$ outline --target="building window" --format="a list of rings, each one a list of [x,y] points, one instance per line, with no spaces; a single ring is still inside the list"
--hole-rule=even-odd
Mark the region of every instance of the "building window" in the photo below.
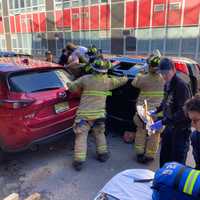
[[[66,8],[70,7],[70,0],[63,0],[63,7]]]
[[[80,1],[81,6],[84,6],[89,4],[89,0],[84,0]]]
[[[76,32],[72,32],[73,41],[76,45],[80,45],[80,32],[78,31]]]
[[[31,7],[31,0],[26,0],[26,7]]]
[[[159,12],[164,11],[165,7],[164,4],[155,4],[154,7],[154,12]]]
[[[19,1],[17,0],[15,0],[15,4],[14,5],[16,9],[19,8]]]
[[[73,0],[72,3],[72,7],[76,7],[80,6],[80,4],[78,0]]]
[[[98,4],[99,2],[99,0],[91,0],[91,4]]]
[[[70,0],[55,0],[54,2],[56,10],[61,10],[65,8],[69,8],[70,6]]]
[[[24,8],[25,6],[25,0],[20,0],[20,4],[21,8]]]
[[[180,10],[181,8],[181,2],[173,2],[175,3],[170,3],[170,7],[169,5],[170,10]]]
[[[37,6],[38,4],[37,0],[32,0],[32,6]]]
[[[71,32],[65,32],[64,35],[64,44],[65,42],[64,47],[65,45],[65,43],[66,45],[68,41],[69,43],[72,39],[71,36]]]
[[[10,0],[9,3],[9,8],[12,9],[14,8],[13,1],[14,0]]]

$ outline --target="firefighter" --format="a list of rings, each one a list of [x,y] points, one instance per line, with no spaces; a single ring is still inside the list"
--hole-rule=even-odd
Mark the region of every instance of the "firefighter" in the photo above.
[[[156,106],[159,106],[162,99],[163,95],[164,80],[158,72],[158,65],[160,60],[159,56],[157,56],[151,55],[149,59],[148,58],[149,70],[148,74],[140,75],[133,80],[132,83],[133,86],[140,89],[139,103],[140,105],[144,104],[144,100],[146,99],[148,103],[149,107],[149,109],[153,109],[155,105]],[[156,152],[157,152],[159,145],[160,136],[159,131],[154,134],[150,136],[147,135],[147,131],[144,122],[140,119],[139,115],[135,115],[135,122],[137,126],[137,130],[135,140],[135,148],[137,157],[137,161],[141,163],[146,163],[154,160]]]
[[[190,85],[176,75],[176,69],[172,61],[167,58],[163,58],[159,65],[159,69],[161,74],[165,81],[164,93],[164,97],[160,105],[156,110],[156,112],[163,111],[163,119],[156,122],[150,127],[153,130],[160,130],[164,124],[165,128],[162,134],[161,146],[160,157],[160,167],[162,167],[164,163],[174,161],[179,162],[185,164],[186,159],[189,146],[189,137],[191,132],[190,127],[190,121],[185,115],[183,108],[184,103],[192,96]]]
[[[73,127],[75,134],[75,141],[74,158],[73,165],[76,170],[81,170],[84,163],[86,159],[87,147],[87,139],[89,130],[93,134],[96,140],[96,145],[97,159],[101,162],[105,162],[109,157],[108,152],[105,135],[105,107],[106,97],[111,94],[110,90],[119,87],[127,82],[127,77],[119,77],[121,78],[113,77],[108,77],[107,72],[111,64],[109,61],[101,60],[96,60],[93,64],[94,73],[86,75],[81,77],[72,83],[68,84],[69,90],[74,91],[78,89],[82,91],[80,103],[78,110],[77,110],[75,122]]]

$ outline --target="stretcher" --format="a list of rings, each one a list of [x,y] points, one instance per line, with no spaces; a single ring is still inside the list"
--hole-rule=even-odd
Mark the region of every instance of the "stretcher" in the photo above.
[[[152,183],[152,181],[154,177],[154,172],[150,170],[146,169],[130,169],[121,172],[114,176],[100,191],[97,195],[94,200],[152,200],[152,196],[153,190],[151,189]]]

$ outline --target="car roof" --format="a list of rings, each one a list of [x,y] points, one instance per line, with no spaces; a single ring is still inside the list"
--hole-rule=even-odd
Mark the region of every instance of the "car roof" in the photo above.
[[[18,55],[13,51],[0,51],[0,57],[13,57]]]
[[[128,63],[141,63],[145,62],[145,60],[149,57],[146,55],[123,55],[125,56],[120,56],[112,58],[111,57],[111,61],[127,62]],[[172,59],[172,61],[177,62],[182,62],[187,63],[198,64],[198,62],[190,58],[185,57],[169,56],[165,55],[167,56],[163,56],[161,57],[166,57]]]
[[[189,64],[190,63],[194,64],[198,64],[198,62],[192,59],[185,57],[181,57],[167,56],[167,57],[172,59],[172,61],[183,62],[187,64],[188,63]]]
[[[59,65],[54,63],[38,60],[29,58],[21,57],[0,57],[0,73],[7,73],[20,71],[29,70],[40,69],[55,68],[62,67]]]
[[[144,64],[146,60],[146,59],[142,57],[138,57],[137,55],[137,57],[133,57],[129,56],[128,57],[124,56],[122,57],[117,57],[111,58],[111,61],[115,61],[129,63],[133,63]]]

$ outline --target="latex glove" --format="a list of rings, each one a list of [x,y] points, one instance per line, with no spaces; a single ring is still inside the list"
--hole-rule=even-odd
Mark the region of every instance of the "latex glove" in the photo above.
[[[162,120],[159,120],[157,121],[150,126],[150,128],[153,132],[153,130],[158,131],[163,127],[162,122]]]
[[[155,110],[150,110],[149,113],[150,116],[155,117],[157,115],[157,111]]]

